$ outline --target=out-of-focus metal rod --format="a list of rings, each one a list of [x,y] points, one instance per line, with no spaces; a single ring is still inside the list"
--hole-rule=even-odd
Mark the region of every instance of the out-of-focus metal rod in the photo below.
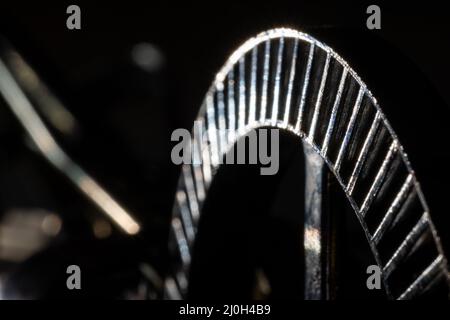
[[[0,59],[0,93],[4,98],[8,106],[18,119],[37,148],[48,161],[63,174],[67,177],[116,224],[126,233],[132,235],[137,234],[140,229],[138,222],[119,204],[89,175],[65,153],[55,140],[52,135],[43,122],[27,97],[1,58]]]
[[[14,78],[22,90],[29,96],[31,101],[34,105],[50,123],[55,128],[65,135],[69,135],[74,134],[78,126],[77,121],[58,98],[53,94],[39,76],[27,62],[23,59],[21,55],[10,46],[9,46],[4,39],[1,44],[2,48],[2,55],[4,62],[8,67]]]

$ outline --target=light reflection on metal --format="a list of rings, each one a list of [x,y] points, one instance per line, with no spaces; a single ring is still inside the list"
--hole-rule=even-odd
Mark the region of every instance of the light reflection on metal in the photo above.
[[[163,281],[159,274],[158,273],[150,264],[146,263],[141,263],[139,267],[139,268],[142,273],[146,278],[153,286],[157,291],[160,291],[163,287]]]
[[[267,113],[268,95],[269,72],[271,43],[269,42],[265,42],[264,55],[263,79],[261,95],[260,117],[260,121],[266,120]],[[233,73],[231,72],[228,76],[229,80]],[[230,117],[234,118],[234,114],[231,114],[230,110]],[[229,128],[233,131],[234,127]],[[232,100],[230,97],[229,101],[232,102]],[[255,49],[256,51],[256,46]]]
[[[59,234],[62,227],[62,223],[61,219],[56,213],[40,208],[12,208],[2,213],[2,218],[0,222],[0,260],[2,261],[18,263],[23,261],[30,257],[37,252],[45,248],[52,239]]]
[[[362,84],[361,86],[355,104],[353,107],[351,117],[348,123],[345,133],[344,137],[340,146],[339,151],[337,158],[335,162],[334,169],[337,173],[339,173],[341,165],[344,155],[346,151],[352,135],[355,124],[356,119],[360,108],[363,97],[366,93],[366,89]]]
[[[297,122],[295,127],[295,131],[299,131],[302,129],[303,117],[306,100],[306,95],[309,85],[311,71],[313,59],[314,59],[314,54],[315,46],[314,42],[311,42],[309,46],[308,60],[307,60],[305,76],[303,82],[299,108]]]
[[[340,82],[334,103],[332,111],[330,116],[330,120],[328,124],[326,133],[324,139],[322,143],[322,147],[321,154],[323,158],[327,157],[328,147],[336,122],[337,112],[338,114],[338,109],[340,106],[342,93],[343,93],[344,86],[346,82],[348,72],[345,68],[342,73],[341,79]]]
[[[289,82],[286,95],[285,111],[284,114],[285,114],[283,120],[285,128],[289,125],[289,120],[290,110],[292,102],[292,91],[293,89],[296,70],[297,65],[298,43],[298,39],[295,39],[294,42],[293,54],[289,74]]]
[[[0,93],[5,100],[8,106],[17,118],[34,144],[42,155],[57,169],[67,177],[117,225],[128,234],[133,235],[139,233],[140,227],[136,220],[120,205],[89,175],[65,153],[57,143],[52,135],[45,125],[28,98],[19,85],[7,66],[1,58],[0,61]]]
[[[374,243],[378,244],[383,235],[387,230],[393,221],[395,217],[395,213],[400,209],[400,207],[406,199],[410,190],[412,186],[413,178],[412,174],[409,174],[400,191],[397,195],[393,202],[390,206],[386,214],[376,230],[373,235],[372,240]]]
[[[420,292],[426,290],[430,285],[436,277],[442,276],[441,266],[444,261],[443,255],[439,255],[413,282],[399,297],[398,300],[406,300],[411,299],[420,294]]]
[[[180,214],[183,224],[185,227],[186,237],[188,242],[191,243],[194,241],[195,234],[195,230],[193,224],[194,218],[190,216],[190,212],[188,207],[186,203],[187,202],[187,198],[185,192],[180,190],[179,192],[178,190],[176,197],[177,197],[177,201],[179,206]]]
[[[305,191],[304,230],[305,280],[304,297],[308,300],[320,300],[326,295],[322,291],[323,287],[322,270],[322,255],[327,251],[323,248],[322,229],[323,196],[324,168],[325,164],[323,160],[308,143],[303,143],[303,148],[305,156]]]
[[[20,86],[30,98],[36,102],[36,105],[42,113],[57,130],[66,135],[70,135],[73,134],[78,126],[76,120],[73,116],[63,105],[56,96],[54,96],[37,74],[25,61],[18,53],[11,49],[4,52],[6,64],[10,66],[10,70]]]
[[[246,69],[245,68],[245,60],[242,56],[238,63],[239,69],[239,74],[240,76],[238,82],[238,106],[239,110],[237,115],[238,123],[238,132],[242,132],[245,126],[246,103],[246,92],[245,73]],[[207,95],[206,101],[208,101],[208,97]]]
[[[263,270],[258,268],[255,273],[256,279],[255,283],[256,282],[255,288],[253,294],[253,299],[258,300],[267,299],[270,295],[272,291],[272,289],[269,281],[267,278],[267,276]]]
[[[274,126],[277,122],[279,107],[280,84],[281,71],[283,60],[284,38],[279,38],[279,43],[277,53],[276,61],[277,61],[275,73],[275,82],[273,92],[274,97],[272,107],[272,114],[271,119]],[[240,115],[240,119],[245,120],[245,113],[244,115]],[[240,79],[245,79],[242,75]],[[245,101],[245,95],[243,99]]]
[[[369,152],[369,148],[372,143],[376,133],[379,124],[380,118],[380,114],[381,113],[377,112],[374,119],[369,131],[356,163],[348,184],[345,190],[351,195],[355,186],[357,180],[363,164],[364,163]]]
[[[314,136],[315,134],[321,107],[322,103],[322,99],[324,94],[325,86],[328,75],[329,68],[330,62],[330,54],[331,53],[327,52],[325,64],[324,66],[319,89],[316,100],[314,108],[313,116],[308,134],[308,138],[307,139],[311,142],[315,141],[314,140]]]
[[[131,56],[134,63],[138,66],[144,70],[148,72],[155,72],[161,69],[165,62],[164,56],[158,48],[154,45],[150,43],[145,42],[141,42],[134,45],[131,51]]]
[[[181,300],[182,296],[180,292],[176,282],[175,281],[172,277],[167,277],[164,282],[164,294],[166,299],[171,300]]]
[[[249,110],[249,115],[250,113],[249,123],[253,123],[255,121],[256,113],[256,89],[257,83],[256,85],[257,71],[257,47],[256,47],[252,50],[251,63],[251,81],[250,89]]]
[[[187,240],[183,230],[183,226],[179,218],[177,217],[173,219],[172,220],[171,226],[177,243],[177,248],[178,248],[183,265],[185,268],[189,267],[191,261],[190,248]]]
[[[388,168],[393,160],[396,152],[398,151],[398,143],[395,139],[389,148],[388,152],[382,163],[381,167],[378,172],[368,192],[360,209],[360,214],[363,218],[365,216],[370,206],[379,190],[384,179],[388,172]]]
[[[289,29],[274,29],[260,34],[246,42],[233,53],[219,72],[207,93],[197,118],[203,125],[202,130],[206,132],[217,127],[216,119],[210,116],[223,106],[214,102],[213,96],[219,91],[228,92],[225,101],[228,129],[232,131],[227,140],[227,148],[220,147],[220,151],[224,152],[249,131],[262,127],[276,127],[290,132],[302,139],[306,149],[321,157],[323,164],[335,177],[346,196],[360,223],[377,264],[383,271],[382,277],[387,296],[392,299],[404,299],[418,296],[438,278],[450,283],[447,263],[435,228],[431,220],[425,199],[406,154],[389,122],[372,94],[353,69],[336,53],[329,47],[304,33]],[[312,197],[313,192],[321,189],[320,184],[307,185],[307,207],[305,221],[306,277],[305,298],[329,298],[324,292],[319,292],[321,282],[318,258],[324,250],[320,221],[323,217],[319,209],[320,196]],[[420,275],[410,274],[416,280],[407,288],[397,287],[391,283],[389,277],[393,269],[400,269],[403,274],[412,272],[404,267],[406,258],[424,245],[423,236],[429,236],[438,255]],[[416,197],[424,214],[399,246],[390,243],[393,254],[383,251],[384,255],[392,254],[386,261],[381,260],[379,244],[396,225],[401,224],[401,216],[411,215],[411,197]],[[387,212],[379,212],[382,218],[373,230],[369,229],[366,219],[372,212],[373,204],[383,195],[379,191],[398,180],[407,182],[395,194]],[[203,180],[196,176],[196,181],[204,180],[204,198],[219,166],[216,160],[218,147],[213,140],[212,145],[201,146]],[[325,83],[327,75],[333,71],[341,75],[338,90],[331,91]],[[256,71],[259,84],[254,85],[252,81],[246,81],[244,61],[252,61],[251,73],[255,72],[253,66],[260,67]],[[308,57],[302,61],[298,61],[296,72],[283,70],[290,62],[283,64],[283,49],[287,58]],[[307,169],[308,182],[318,178],[319,167]],[[355,96],[341,97],[350,83],[356,88]],[[370,169],[375,173],[375,177],[366,178],[363,183],[360,174]],[[183,230],[178,218],[179,212],[175,205],[174,218],[176,229]],[[368,112],[374,113],[375,118],[367,119],[359,115]],[[356,159],[349,157],[349,153],[357,146]],[[189,251],[185,246],[184,242],[179,244],[178,251]],[[280,109],[280,102],[292,101],[290,105]],[[197,198],[198,207],[201,211],[204,200]],[[361,126],[368,127],[367,131],[362,133],[358,131]],[[381,164],[370,160],[375,157],[381,158]],[[380,138],[382,131],[387,132],[385,141]],[[182,263],[179,269],[188,270],[188,265]],[[293,97],[291,86],[299,88]],[[256,91],[257,98],[255,108],[253,97]],[[324,140],[316,139],[319,131]],[[343,167],[350,168],[350,173],[345,173]],[[362,138],[364,142],[361,148],[358,143]],[[394,166],[400,166],[402,170],[396,171]],[[262,60],[254,63],[255,56]],[[301,49],[302,55],[293,52]],[[261,50],[264,55],[254,55]],[[252,102],[250,106],[245,105],[246,101]],[[307,161],[313,159],[308,153]],[[359,191],[359,199],[354,195]],[[323,97],[331,98],[324,102]],[[191,221],[195,228],[197,222]]]
[[[58,215],[51,213],[52,214],[47,214],[44,218],[41,225],[42,231],[49,236],[55,236],[59,234],[61,230],[62,226],[62,222],[60,217]]]
[[[390,259],[385,265],[383,269],[383,273],[385,277],[389,277],[392,272],[395,268],[398,263],[408,254],[410,249],[417,244],[417,243],[421,238],[427,230],[428,226],[428,218],[425,212],[417,223],[409,233]]]

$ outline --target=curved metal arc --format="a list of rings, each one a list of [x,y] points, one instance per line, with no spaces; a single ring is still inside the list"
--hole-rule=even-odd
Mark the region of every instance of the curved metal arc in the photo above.
[[[351,75],[360,86],[360,90],[356,104],[352,111],[352,116],[348,125],[350,129],[355,119],[363,96],[367,96],[375,109],[377,122],[382,123],[388,131],[392,139],[391,150],[384,160],[383,165],[379,170],[361,209],[352,196],[353,185],[357,177],[353,175],[350,180],[351,184],[345,184],[339,173],[340,162],[334,164],[327,158],[327,154],[312,139],[308,139],[310,134],[298,126],[294,126],[284,121],[285,117],[281,120],[274,121],[272,116],[266,115],[266,119],[261,119],[239,127],[235,130],[235,134],[226,147],[221,149],[222,152],[226,151],[241,137],[248,131],[264,126],[274,127],[288,130],[308,142],[316,153],[322,156],[323,160],[337,179],[345,193],[363,228],[378,265],[382,268],[382,263],[375,244],[364,219],[363,215],[369,206],[378,190],[386,172],[386,167],[391,163],[392,153],[399,153],[402,161],[410,175],[429,224],[437,248],[441,258],[439,265],[448,277],[447,263],[435,229],[428,214],[429,210],[419,184],[416,179],[407,156],[402,147],[398,142],[398,138],[380,108],[376,100],[359,77],[340,56],[327,46],[308,35],[291,29],[276,29],[262,33],[246,42],[234,52],[217,75],[205,98],[206,103],[217,91],[223,89],[226,78],[230,79],[234,65],[243,61],[244,55],[253,50],[257,45],[266,41],[265,49],[271,46],[269,40],[281,38],[293,38],[297,40],[302,40],[310,44],[310,58],[311,56],[311,48],[317,47],[326,52],[327,56],[336,59],[340,64],[345,72]],[[201,120],[206,113],[205,108],[207,104],[203,103],[197,118]],[[364,147],[358,159],[363,162],[368,148]],[[228,115],[241,123],[243,119],[235,119],[235,115],[242,116],[233,109],[233,114]],[[382,277],[389,295],[394,298],[389,292],[389,287],[387,283],[387,277]],[[339,153],[341,158],[347,147],[343,144]],[[357,167],[352,171],[357,175],[361,168]],[[266,77],[269,70],[264,69],[263,81]],[[352,132],[347,132],[345,140],[349,138]],[[265,107],[265,101],[261,101],[261,107]],[[265,54],[264,66],[268,59]],[[219,165],[211,164],[214,169]],[[234,97],[232,102],[234,107]],[[303,89],[305,90],[305,83]]]

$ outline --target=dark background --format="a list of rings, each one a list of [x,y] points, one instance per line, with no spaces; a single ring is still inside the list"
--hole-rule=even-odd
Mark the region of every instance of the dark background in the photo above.
[[[368,85],[391,122],[407,152],[421,184],[444,243],[449,244],[447,205],[449,173],[447,165],[450,160],[447,125],[449,117],[450,91],[448,87],[450,36],[449,14],[442,1],[417,4],[406,2],[396,4],[310,1],[272,2],[249,4],[216,1],[202,4],[160,3],[155,1],[117,2],[60,1],[53,3],[22,1],[0,3],[0,31],[25,57],[79,121],[80,127],[75,135],[60,139],[62,143],[79,162],[144,222],[144,232],[136,251],[122,244],[122,250],[100,249],[93,245],[91,250],[108,256],[111,252],[129,254],[138,259],[144,255],[163,274],[166,264],[166,250],[168,223],[179,169],[170,162],[170,133],[181,126],[189,129],[205,93],[215,74],[230,54],[249,37],[274,27],[289,27],[307,32],[334,48],[354,69]],[[3,186],[2,205],[42,205],[55,208],[77,227],[68,230],[69,248],[79,247],[75,241],[87,241],[83,234],[85,217],[80,218],[80,211],[95,211],[40,160],[22,145],[20,131],[7,114],[3,112],[2,129]],[[159,48],[163,61],[157,71],[147,72],[137,67],[129,56],[133,45],[146,41]],[[382,12],[382,30],[366,30],[366,9],[369,4],[379,4]],[[77,3],[81,8],[81,30],[67,30],[66,25],[66,7]]]

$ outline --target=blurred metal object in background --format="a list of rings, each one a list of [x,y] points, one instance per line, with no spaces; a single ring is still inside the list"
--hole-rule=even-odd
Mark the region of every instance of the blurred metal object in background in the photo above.
[[[24,128],[33,144],[38,150],[53,166],[64,174],[82,192],[93,202],[102,209],[105,214],[126,233],[133,235],[138,233],[140,228],[138,224],[129,212],[128,212],[119,204],[89,175],[62,150],[35,110],[24,92],[16,81],[13,74],[20,74],[19,78],[29,94],[36,98],[37,103],[41,103],[48,116],[57,127],[65,133],[71,132],[74,126],[74,119],[58,100],[51,95],[49,91],[39,80],[37,76],[18,54],[6,44],[1,44],[3,58],[0,62],[0,92],[15,115]],[[7,66],[8,61],[12,67],[15,72],[10,72]]]
[[[24,202],[23,207],[11,207],[8,202],[2,202],[0,218],[0,290],[4,299],[33,299],[57,295],[59,278],[65,274],[64,270],[65,264],[76,262],[83,266],[87,273],[102,275],[99,279],[90,279],[82,295],[108,295],[125,298],[138,298],[153,299],[158,297],[161,287],[158,273],[149,263],[148,252],[140,233],[141,227],[136,217],[131,215],[105,188],[101,186],[75,161],[69,156],[59,142],[70,143],[80,133],[81,127],[76,118],[48,88],[35,72],[6,40],[1,37],[0,50],[0,96],[2,100],[2,107],[8,108],[21,131],[14,141],[28,148],[30,154],[35,154],[43,159],[43,163],[50,164],[49,170],[60,174],[72,183],[73,190],[85,196],[88,201],[100,209],[101,216],[91,209],[75,212],[78,217],[71,217],[64,207],[60,213],[54,213],[44,205]],[[120,260],[120,255],[127,255],[123,262],[115,262],[116,266],[107,266],[103,265],[110,257],[113,252]],[[117,235],[112,228],[112,224],[124,235],[135,239],[135,243],[125,238],[117,243]],[[23,172],[25,179],[19,183],[35,183],[33,176]],[[104,279],[117,277],[117,272],[122,280],[116,283]],[[92,230],[80,228],[81,220],[91,226]],[[17,194],[18,203],[22,203],[21,195]],[[78,204],[65,203],[76,208]],[[141,59],[145,58],[146,52],[141,53]],[[34,193],[37,199],[41,195]],[[141,292],[145,286],[145,295]],[[97,260],[97,265],[91,266]],[[80,254],[79,250],[86,251]]]

